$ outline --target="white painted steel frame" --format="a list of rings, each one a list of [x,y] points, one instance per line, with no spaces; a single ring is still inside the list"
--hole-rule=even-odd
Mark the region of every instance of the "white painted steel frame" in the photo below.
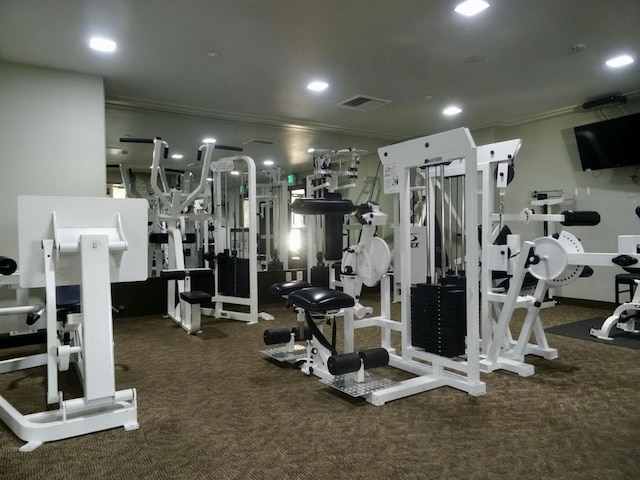
[[[127,430],[138,429],[136,389],[116,391],[114,365],[110,282],[119,276],[118,271],[128,259],[136,259],[124,274],[128,280],[144,280],[146,276],[146,261],[140,261],[135,255],[121,256],[121,251],[140,247],[144,252],[136,251],[138,256],[146,252],[146,227],[140,219],[146,216],[146,201],[134,199],[124,200],[60,197],[19,197],[19,245],[29,250],[43,223],[45,229],[55,240],[48,238],[41,239],[43,269],[30,268],[30,277],[23,279],[25,285],[44,286],[46,294],[47,353],[2,362],[0,371],[5,372],[47,364],[47,403],[59,403],[59,409],[24,416],[0,395],[0,419],[21,439],[27,442],[19,450],[32,451],[43,443],[122,426]],[[58,338],[56,298],[56,273],[67,268],[77,269],[77,262],[65,263],[61,258],[79,257],[82,309],[82,316],[72,322],[77,326],[78,345],[63,348]],[[64,400],[58,389],[58,370],[64,370],[68,356],[63,359],[62,350],[76,358],[79,376],[84,389],[84,397]],[[129,221],[120,223],[120,213],[140,226],[131,232],[132,242],[125,238],[122,223],[132,225]],[[93,227],[88,227],[83,221],[92,210],[94,218]],[[114,208],[122,208],[116,215],[116,226],[113,221]],[[56,222],[56,214],[62,211],[61,222]],[[39,223],[49,214],[51,219]],[[63,278],[75,278],[72,273]]]
[[[260,316],[258,309],[258,303],[257,236],[258,232],[256,190],[257,186],[256,179],[256,168],[254,160],[250,156],[239,155],[220,159],[214,163],[223,162],[232,163],[238,161],[246,162],[248,175],[249,225],[249,250],[248,254],[249,266],[249,291],[250,297],[246,298],[242,297],[226,296],[219,293],[219,285],[218,276],[216,278],[213,297],[214,309],[202,308],[202,314],[216,317],[242,321],[252,324],[256,324]],[[222,202],[221,174],[227,172],[215,171],[214,175],[214,199],[215,203],[214,220],[216,228],[214,234],[216,252],[222,252],[229,244],[229,229],[218,228],[225,224]],[[249,306],[249,313],[232,311],[224,308],[225,303],[245,306]]]
[[[467,319],[466,361],[458,361],[419,350],[412,346],[411,337],[410,293],[411,287],[411,260],[409,247],[411,199],[410,184],[410,169],[418,167],[439,164],[445,164],[463,159],[459,166],[460,174],[465,174],[465,235],[470,239],[475,238],[475,226],[477,219],[477,149],[467,128],[461,128],[442,133],[420,138],[381,148],[378,152],[383,165],[396,167],[399,198],[401,253],[401,322],[383,318],[361,320],[355,324],[355,328],[376,324],[383,328],[381,344],[389,349],[390,330],[401,331],[401,354],[390,353],[390,366],[418,375],[395,386],[374,391],[366,399],[376,405],[443,386],[450,386],[473,395],[480,395],[486,393],[486,384],[480,380],[479,313],[478,265],[476,260],[479,255],[477,242],[467,240],[465,254],[467,260],[466,287]],[[385,280],[386,293],[383,298],[386,305],[390,300],[390,281]],[[382,309],[388,312],[388,305]]]
[[[508,215],[495,213],[495,188],[507,188],[507,181],[494,178],[493,167],[499,168],[506,178],[507,172],[505,166],[516,157],[521,145],[520,138],[479,147],[479,157],[478,170],[481,183],[481,211],[482,239],[481,262],[484,267],[481,271],[481,370],[486,373],[502,369],[525,377],[534,374],[534,367],[524,361],[527,354],[533,354],[549,359],[556,359],[558,355],[557,350],[549,347],[543,330],[536,299],[544,297],[549,286],[539,284],[533,296],[521,296],[520,292],[526,271],[525,266],[527,253],[533,245],[526,242],[522,244],[515,271],[511,279],[509,292],[502,294],[493,293],[491,247],[498,233],[502,222],[514,219]],[[515,308],[527,308],[526,319],[517,341],[513,339],[509,326]],[[535,338],[535,343],[530,343],[532,332]]]

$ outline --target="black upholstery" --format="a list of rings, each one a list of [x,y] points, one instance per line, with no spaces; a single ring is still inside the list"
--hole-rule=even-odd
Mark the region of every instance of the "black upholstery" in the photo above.
[[[191,291],[187,292],[180,293],[180,298],[190,304],[200,304],[208,302],[211,300],[212,296],[208,293],[200,291]]]
[[[338,310],[342,308],[349,308],[355,306],[354,298],[343,292],[317,287],[310,287],[294,291],[290,294],[288,298],[291,303],[304,309],[311,312],[326,312],[332,310]]]
[[[307,288],[312,286],[311,284],[305,281],[289,281],[287,282],[281,282],[270,285],[269,289],[270,293],[282,296],[286,296],[290,295],[293,291],[299,290],[303,288]]]
[[[355,209],[355,208],[351,200],[346,199],[314,198],[297,198],[291,205],[292,212],[304,215],[350,215]]]

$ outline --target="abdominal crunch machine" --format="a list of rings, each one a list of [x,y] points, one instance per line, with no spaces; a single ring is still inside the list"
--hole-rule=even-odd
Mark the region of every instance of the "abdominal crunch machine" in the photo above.
[[[286,345],[262,351],[266,355],[279,361],[286,361],[297,366],[307,375],[314,374],[327,384],[353,396],[361,396],[393,383],[365,370],[389,364],[389,354],[385,347],[353,352],[353,332],[348,330],[359,303],[357,301],[363,283],[372,287],[389,268],[385,258],[379,251],[382,240],[374,236],[375,227],[386,222],[386,215],[379,211],[377,205],[370,204],[354,207],[351,200],[297,199],[292,208],[307,215],[326,214],[328,208],[334,214],[348,214],[356,211],[363,230],[359,243],[344,250],[341,268],[344,292],[315,286],[303,281],[276,283],[269,288],[272,293],[281,295],[297,312],[297,327],[290,329],[272,329],[264,331],[264,340],[267,345],[286,343]],[[345,318],[345,353],[339,354],[336,349],[336,325],[334,319],[331,342],[324,334],[323,325],[331,323],[331,316],[341,316]],[[306,341],[305,347],[295,342]],[[378,276],[380,264],[382,273]]]

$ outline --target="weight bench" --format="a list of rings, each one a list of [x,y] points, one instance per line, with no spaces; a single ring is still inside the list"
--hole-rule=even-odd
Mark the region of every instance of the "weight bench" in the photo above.
[[[174,281],[184,281],[184,287],[179,289],[179,302],[176,306],[170,298],[168,302],[168,316],[190,334],[195,334],[200,333],[201,317],[201,305],[211,301],[212,295],[203,291],[191,291],[191,279],[213,277],[213,270],[206,268],[199,268],[195,269],[180,269],[164,270],[160,272],[160,277],[167,280]]]
[[[305,315],[303,309],[294,306],[297,316],[297,320],[298,326],[293,328],[268,329],[264,331],[263,338],[266,345],[286,344],[285,346],[279,347],[274,347],[260,352],[280,362],[286,362],[295,364],[306,356],[306,347],[295,343],[301,341],[311,340],[311,332],[309,328],[305,326]],[[285,282],[281,282],[270,285],[269,292],[282,297],[287,300],[287,308],[292,305],[288,300],[289,295],[298,290],[311,287],[312,285],[305,281],[289,281]]]
[[[328,341],[318,326],[318,318],[324,319],[333,312],[355,307],[355,299],[344,292],[318,287],[303,287],[299,285],[275,284],[271,291],[286,293],[287,301],[297,309],[299,316],[303,312],[311,338],[305,335],[307,343],[306,354],[300,370],[307,374],[314,374],[321,378],[324,383],[354,397],[365,395],[375,390],[396,384],[364,370],[389,364],[389,352],[384,348],[378,348],[356,352],[338,354],[335,347],[335,322],[332,342]],[[297,333],[303,330],[291,331],[284,329],[280,335],[283,341],[287,336],[290,342],[303,338]]]

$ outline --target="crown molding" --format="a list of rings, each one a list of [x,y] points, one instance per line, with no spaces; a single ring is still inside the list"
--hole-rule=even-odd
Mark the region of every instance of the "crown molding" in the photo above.
[[[105,98],[105,103],[107,107],[132,110],[155,112],[179,115],[184,115],[219,120],[231,123],[237,123],[261,126],[269,126],[304,132],[315,133],[320,132],[355,136],[394,142],[402,139],[402,137],[371,131],[314,122],[298,122],[287,119],[275,117],[219,111],[164,102],[160,102],[130,97],[113,96]]]

